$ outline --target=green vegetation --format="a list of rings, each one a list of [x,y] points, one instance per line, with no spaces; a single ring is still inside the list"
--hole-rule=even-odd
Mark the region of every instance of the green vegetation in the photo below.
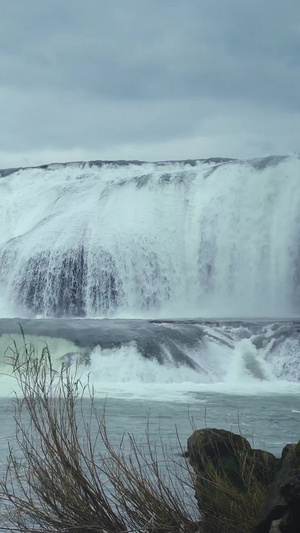
[[[46,345],[41,354],[37,354],[32,346],[25,343],[22,352],[15,347],[7,354],[13,367],[13,371],[22,393],[13,400],[16,426],[16,445],[10,444],[5,473],[0,487],[2,500],[6,507],[6,524],[9,529],[25,533],[33,531],[75,533],[159,532],[163,533],[226,532],[246,533],[252,529],[266,489],[253,474],[253,468],[245,453],[238,452],[235,458],[214,465],[210,456],[200,451],[203,468],[193,471],[187,459],[174,455],[160,443],[164,460],[158,460],[157,443],[153,446],[148,429],[146,446],[142,446],[132,435],[124,435],[119,446],[111,444],[105,420],[105,413],[98,411],[91,385],[83,386],[76,374],[76,369],[63,365],[59,372],[54,369]],[[243,488],[237,488],[232,479],[232,468],[242,476]],[[201,520],[197,501],[194,496],[195,489],[199,502]]]

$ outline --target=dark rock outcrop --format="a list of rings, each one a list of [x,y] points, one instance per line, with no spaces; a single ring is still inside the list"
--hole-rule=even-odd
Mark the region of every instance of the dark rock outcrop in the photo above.
[[[256,520],[268,486],[274,478],[279,460],[270,453],[260,450],[252,449],[247,439],[240,435],[224,430],[207,428],[195,431],[188,440],[188,446],[187,455],[195,472],[195,495],[202,518],[205,531],[216,533],[228,533],[233,531],[243,533],[250,533]]]
[[[233,531],[259,533],[300,533],[300,440],[297,445],[289,444],[283,449],[281,459],[277,459],[270,453],[265,451],[252,449],[248,441],[243,436],[219,429],[202,429],[194,432],[188,440],[188,449],[185,455],[189,460],[195,472],[195,494],[201,514],[205,531],[216,533],[228,533]]]
[[[240,435],[225,430],[204,428],[206,429],[196,430],[188,440],[188,448],[187,453],[191,463],[196,472],[203,471],[206,467],[209,459],[213,466],[223,472],[226,477],[239,487],[243,486],[242,474],[239,462],[241,457],[251,463],[251,468],[256,479],[265,486],[269,485],[274,478],[278,461],[271,453],[261,450],[252,449],[246,438]]]
[[[259,522],[255,528],[253,533],[268,533],[272,532],[291,533],[300,533],[300,458],[297,452],[296,445],[288,444],[283,450],[277,474],[273,482],[269,488],[265,501],[261,510],[260,518]]]

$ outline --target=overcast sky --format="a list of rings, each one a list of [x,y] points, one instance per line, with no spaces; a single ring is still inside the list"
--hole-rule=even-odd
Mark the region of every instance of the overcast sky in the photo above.
[[[100,159],[142,159],[149,160],[217,157],[244,157],[300,152],[300,1],[294,0],[1,0],[0,5],[0,167],[38,164],[56,161]]]

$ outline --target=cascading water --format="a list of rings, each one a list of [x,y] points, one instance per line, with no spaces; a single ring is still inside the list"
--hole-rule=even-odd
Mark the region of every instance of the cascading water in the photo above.
[[[300,190],[299,185],[300,161],[297,156],[282,158],[268,158],[243,162],[214,160],[165,163],[91,163],[61,164],[3,172],[0,181],[0,309],[3,316],[10,307],[26,316],[178,316],[290,316],[300,313]]]

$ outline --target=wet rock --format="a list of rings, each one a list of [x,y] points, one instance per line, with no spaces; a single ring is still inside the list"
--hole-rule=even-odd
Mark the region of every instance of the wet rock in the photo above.
[[[248,462],[254,475],[258,482],[266,486],[273,480],[275,474],[278,461],[272,454],[266,451],[252,449],[246,438],[240,435],[221,429],[206,429],[196,430],[188,440],[188,445],[187,454],[194,469],[198,472],[205,471],[209,462],[231,482],[239,488],[243,488],[244,484],[243,477],[241,459]]]
[[[279,459],[277,458],[271,453],[267,451],[258,449],[252,449],[253,472],[255,477],[261,484],[268,487],[273,480],[275,476],[279,462]]]
[[[280,533],[279,524],[280,526],[280,520],[274,520],[271,525],[270,532],[271,533]]]
[[[263,500],[268,485],[274,478],[278,461],[271,453],[260,450],[253,450],[245,437],[228,431],[217,429],[202,429],[194,432],[188,440],[187,454],[196,474],[195,479],[195,495],[202,518],[205,531],[216,533],[230,533],[235,530],[243,533],[250,532],[257,519],[259,508]]]
[[[235,456],[237,450],[246,450],[250,451],[251,447],[247,439],[241,436],[222,429],[218,429],[204,428],[205,429],[196,430],[187,440],[188,454],[191,464],[199,469],[201,469],[205,467],[207,456],[212,460],[214,464],[221,458],[230,455]]]
[[[296,445],[288,444],[283,450],[277,473],[275,478],[268,490],[265,501],[262,507],[258,524],[254,529],[254,533],[268,533],[271,531],[279,531],[282,533],[299,533],[300,529],[300,458],[296,452]]]

